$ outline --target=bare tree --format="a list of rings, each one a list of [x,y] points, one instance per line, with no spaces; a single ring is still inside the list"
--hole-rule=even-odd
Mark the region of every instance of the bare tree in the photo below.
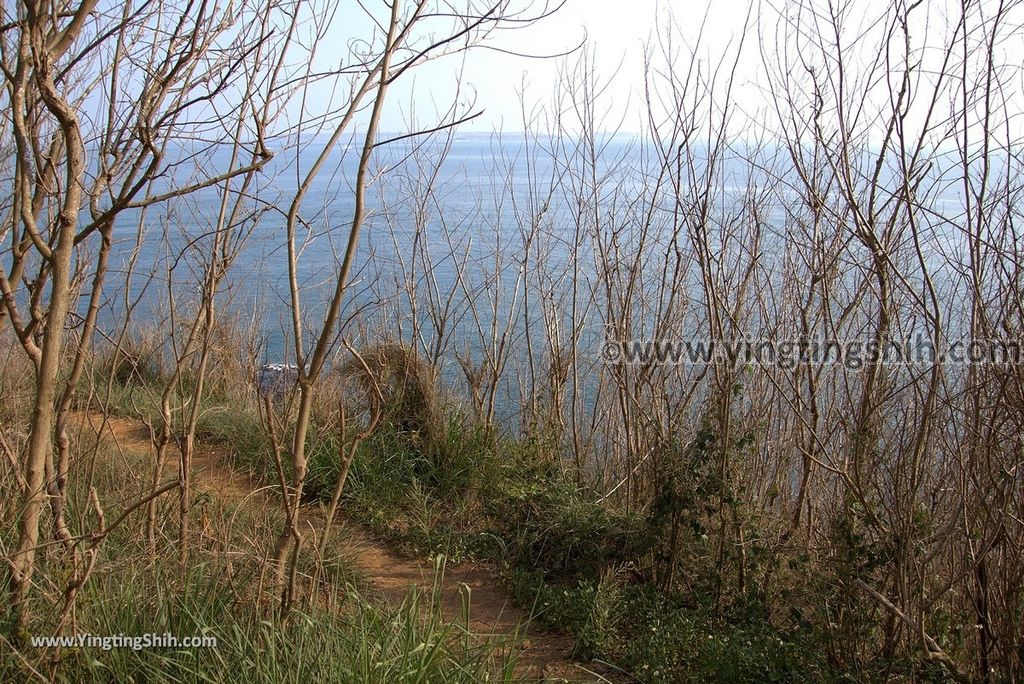
[[[50,502],[54,532],[78,568],[79,537],[66,526],[64,504],[71,465],[67,434],[69,413],[97,324],[118,217],[129,211],[137,212],[253,172],[267,163],[266,126],[291,88],[281,86],[282,57],[290,42],[290,33],[277,34],[275,24],[291,15],[276,4],[215,6],[204,3],[128,3],[121,7],[101,8],[94,2],[56,6],[27,2],[6,6],[0,51],[10,114],[4,121],[13,141],[13,190],[5,207],[3,233],[9,241],[0,270],[0,290],[5,300],[0,325],[10,325],[35,370],[35,395],[27,445],[20,456],[25,482],[18,547],[8,560],[12,609],[18,633],[24,632],[44,506]],[[233,143],[241,161],[224,167],[214,160],[200,176],[176,173],[196,142],[209,149]],[[71,585],[80,586],[84,578],[76,568]]]
[[[306,447],[316,383],[339,337],[337,330],[368,211],[366,197],[374,151],[389,142],[377,138],[389,87],[426,61],[469,50],[501,30],[527,26],[554,12],[558,5],[535,7],[530,3],[468,1],[457,5],[420,0],[406,4],[395,0],[378,13],[367,9],[376,31],[352,55],[352,67],[346,70],[349,96],[337,105],[337,122],[309,168],[302,171],[286,216],[291,326],[291,342],[298,365],[297,406],[290,430],[292,481],[283,494],[287,521],[276,544],[275,559],[283,607],[288,608],[293,598],[294,574],[287,569],[294,567],[302,541],[298,521],[298,505],[304,490],[307,462]],[[351,130],[363,109],[368,109],[363,130],[358,137],[358,159],[353,181],[353,209],[341,258],[327,300],[311,334],[307,333],[304,321],[307,309],[298,273],[300,256],[299,229],[305,223],[302,218],[303,201],[342,138]],[[441,122],[423,132],[432,132],[455,126],[474,115],[453,109]]]

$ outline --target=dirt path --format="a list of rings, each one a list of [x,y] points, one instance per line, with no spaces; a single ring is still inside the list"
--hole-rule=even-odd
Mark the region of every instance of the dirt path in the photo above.
[[[573,641],[570,635],[533,629],[526,624],[528,616],[513,604],[494,573],[484,566],[466,563],[445,568],[441,584],[442,609],[447,620],[461,622],[463,601],[460,589],[463,584],[470,588],[470,627],[473,633],[506,638],[517,636],[513,647],[519,649],[519,673],[524,680],[586,682],[628,681],[607,668],[577,663],[570,658]],[[349,546],[362,574],[369,582],[375,599],[394,606],[400,604],[414,585],[427,591],[434,585],[434,566],[422,561],[398,556],[364,527],[352,521],[344,521],[342,533],[335,532],[341,542]],[[231,468],[226,450],[199,444],[194,457],[195,481],[198,487],[225,502],[252,501],[254,505],[278,505],[267,493],[259,492],[247,476]],[[128,451],[146,451],[151,449],[147,429],[138,421],[126,418],[110,418],[104,435],[122,449]],[[315,521],[323,520],[320,507],[308,506],[303,510],[304,518]],[[99,429],[100,417],[89,416],[93,429]]]

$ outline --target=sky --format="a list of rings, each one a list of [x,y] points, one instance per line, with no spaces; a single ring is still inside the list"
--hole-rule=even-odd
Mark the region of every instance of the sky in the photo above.
[[[900,62],[902,42],[896,40],[879,50],[886,25],[876,20],[891,8],[890,0],[809,0],[799,3],[792,0],[567,0],[555,14],[525,28],[500,34],[482,47],[421,65],[391,88],[380,130],[403,131],[435,125],[455,100],[479,116],[459,129],[476,132],[543,130],[558,106],[554,99],[560,80],[584,59],[589,61],[601,85],[598,130],[634,132],[644,130],[644,77],[661,78],[655,96],[665,95],[664,66],[671,63],[675,72],[687,69],[696,59],[706,73],[725,56],[729,68],[735,63],[735,76],[728,100],[734,112],[735,132],[744,133],[771,118],[772,94],[764,62],[787,63],[791,72],[806,54],[827,62],[831,55],[807,49],[804,37],[782,18],[804,7],[800,25],[804,27],[826,19],[829,6],[841,8],[846,68],[854,87],[865,87],[874,99],[865,113],[891,111],[893,94],[901,84],[884,80],[886,60]],[[911,89],[918,97],[907,118],[909,129],[929,106],[927,79],[940,68],[958,17],[959,0],[932,0],[912,11],[911,38],[919,71]],[[366,20],[357,3],[347,2],[336,17],[340,35],[358,35]],[[998,2],[985,0],[972,6],[972,35],[982,36]],[[1019,70],[1019,43],[997,45],[997,60]],[[1001,105],[1013,113],[1012,128],[1024,135],[1020,122],[1024,99],[1013,96]],[[1000,76],[1012,86],[1009,92],[1020,96],[1024,79],[1011,70]],[[653,71],[645,70],[645,53],[668,49],[674,58],[655,55]],[[1023,9],[1004,19],[1002,31],[1008,22],[1024,23]],[[670,116],[675,102],[662,103],[659,115]],[[980,43],[967,50],[980,58],[987,52]],[[793,70],[796,90],[808,84]],[[772,75],[776,83],[789,75],[782,69]],[[831,28],[824,24],[810,30],[828,34]],[[1011,29],[1005,33],[1020,42],[1020,34]],[[331,36],[333,44],[343,47],[346,43]],[[386,5],[364,0],[366,7]],[[820,64],[803,65],[810,69],[821,68]],[[568,56],[543,58],[569,52]]]
[[[637,85],[642,81],[644,46],[653,38],[654,27],[666,24],[670,10],[675,16],[679,31],[691,43],[699,39],[712,49],[723,47],[742,25],[747,3],[742,0],[700,0],[667,2],[663,0],[567,0],[558,12],[530,27],[498,36],[492,45],[503,50],[477,49],[461,58],[428,65],[418,71],[414,81],[393,90],[383,128],[395,131],[404,128],[413,102],[425,117],[431,100],[446,105],[455,93],[458,73],[475,94],[475,109],[484,112],[464,129],[486,132],[523,130],[523,105],[532,112],[539,106],[550,106],[560,75],[577,64],[585,52],[596,73],[611,81],[605,95],[607,106],[618,111],[608,117],[611,121],[626,113],[626,130],[635,130],[634,118],[639,114]],[[585,43],[584,48],[564,57],[540,58],[574,50]],[[537,55],[533,58],[510,55],[506,51]]]

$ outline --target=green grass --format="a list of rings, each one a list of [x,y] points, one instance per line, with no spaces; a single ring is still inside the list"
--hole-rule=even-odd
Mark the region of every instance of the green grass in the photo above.
[[[9,627],[0,628],[0,681],[115,682],[472,682],[512,680],[517,650],[497,637],[470,633],[468,596],[460,620],[446,620],[440,606],[440,574],[432,591],[411,590],[401,606],[385,606],[366,600],[367,585],[344,546],[332,547],[325,558],[318,558],[307,548],[298,565],[303,600],[284,618],[274,615],[277,604],[264,560],[282,523],[280,510],[248,502],[224,501],[198,491],[193,498],[190,568],[182,577],[176,546],[176,495],[165,495],[158,510],[157,550],[151,554],[142,540],[143,509],[138,509],[104,541],[95,571],[77,599],[76,623],[65,627],[63,634],[214,636],[218,646],[198,649],[73,647],[58,649],[31,646],[30,641],[14,644]],[[109,522],[136,500],[150,478],[150,455],[120,451],[101,444],[92,477]],[[25,638],[55,635],[63,589],[71,568],[68,557],[52,546],[38,558],[32,620]],[[264,455],[261,429],[229,410],[207,411],[202,427],[204,437],[243,447],[240,457]],[[75,485],[70,492],[68,521],[73,529],[93,529],[87,487]],[[15,528],[0,528],[0,547],[11,548]],[[119,400],[149,396],[139,389],[120,388]],[[91,439],[73,447],[88,449]]]
[[[405,552],[419,556],[442,555],[454,561],[483,560],[497,567],[514,599],[541,622],[576,635],[575,655],[582,660],[601,659],[626,669],[643,682],[763,682],[855,681],[893,673],[929,681],[937,678],[935,666],[909,659],[880,663],[877,672],[847,671],[844,663],[827,660],[825,653],[834,649],[829,598],[842,579],[834,568],[813,568],[770,551],[755,520],[736,507],[736,495],[720,487],[702,446],[679,452],[677,481],[648,511],[626,512],[606,505],[552,450],[533,440],[511,440],[477,428],[454,414],[441,431],[444,439],[427,453],[394,426],[384,425],[360,446],[350,473],[342,503],[343,515],[367,525]],[[213,403],[200,426],[201,438],[230,446],[236,466],[274,485],[278,476],[257,413],[241,403]],[[708,536],[709,512],[724,507],[746,530],[749,585],[741,590],[717,565],[717,552]],[[337,436],[330,424],[317,422],[309,432],[306,496],[310,503],[329,499],[340,467]],[[685,588],[670,594],[655,588],[666,553],[666,524],[672,514],[682,520],[676,570]],[[364,670],[345,674],[345,682],[368,676]],[[763,597],[776,596],[771,606]]]
[[[790,619],[775,620],[765,613],[738,604],[723,612],[701,597],[684,600],[667,596],[634,575],[656,550],[660,529],[652,518],[615,511],[601,504],[596,493],[579,484],[569,471],[534,444],[489,438],[453,420],[448,427],[446,447],[440,458],[431,459],[417,452],[401,435],[384,429],[362,445],[353,465],[343,503],[346,515],[364,522],[408,553],[490,561],[499,568],[514,599],[543,623],[576,634],[575,655],[582,660],[601,659],[623,667],[645,682],[699,682],[824,681],[833,678],[816,640],[821,636]],[[310,444],[308,494],[313,498],[329,496],[337,471],[337,448],[333,441],[320,437]]]
[[[411,592],[401,607],[387,610],[367,603],[351,586],[343,610],[334,612],[315,608],[294,611],[282,625],[258,613],[251,602],[238,601],[238,587],[224,580],[219,567],[200,565],[192,569],[187,582],[179,587],[173,575],[158,568],[96,577],[82,597],[77,633],[99,635],[142,635],[146,633],[215,636],[217,647],[188,649],[74,648],[60,650],[24,647],[19,653],[5,647],[6,656],[0,661],[0,681],[23,681],[31,675],[30,667],[58,682],[429,682],[458,682],[509,681],[513,675],[515,649],[504,648],[502,643],[473,636],[466,629],[467,622],[445,623],[435,593]],[[37,625],[38,633],[45,634],[45,627]]]
[[[319,577],[316,591],[302,593],[307,599],[283,619],[273,615],[276,604],[263,561],[280,523],[279,511],[220,501],[201,493],[194,498],[194,519],[209,523],[202,534],[195,530],[189,572],[182,578],[174,544],[174,497],[167,497],[159,516],[167,529],[160,531],[156,556],[150,555],[140,541],[141,509],[105,540],[97,569],[79,596],[75,627],[65,627],[64,634],[214,636],[217,648],[182,649],[77,647],[58,649],[11,643],[6,628],[0,636],[0,681],[50,680],[60,682],[461,682],[508,681],[512,678],[517,650],[491,636],[473,635],[468,629],[471,606],[467,604],[459,621],[445,620],[440,605],[440,573],[432,591],[411,591],[400,607],[379,606],[364,599],[364,584],[351,559],[338,549],[318,563],[309,553],[300,557],[299,572],[302,578]],[[60,590],[70,568],[62,554],[43,554],[37,568],[38,591],[28,636],[53,636],[60,607]],[[133,500],[122,493],[140,487],[148,474],[145,455],[103,452],[96,465],[95,484],[103,501]],[[80,515],[88,515],[83,492],[74,490],[70,501],[71,525],[78,526]],[[106,513],[115,518],[119,508],[113,504]]]

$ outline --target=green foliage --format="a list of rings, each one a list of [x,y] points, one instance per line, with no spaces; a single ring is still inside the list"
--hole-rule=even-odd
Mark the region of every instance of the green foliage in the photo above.
[[[549,461],[527,461],[521,458],[508,461],[503,469],[504,477],[489,491],[484,503],[493,534],[504,541],[505,559],[512,564],[533,568],[549,579],[586,577],[594,580],[610,565],[635,559],[648,551],[651,541],[641,517],[614,511],[598,502],[596,494],[576,482],[560,466]]]
[[[863,536],[864,520],[834,534],[845,537],[849,556],[838,559],[832,572],[817,572],[806,557],[781,557],[769,548],[771,534],[741,506],[744,495],[722,464],[746,454],[754,436],[745,432],[725,446],[707,425],[689,443],[667,443],[659,455],[660,471],[649,507],[626,511],[608,504],[546,445],[534,440],[508,440],[451,414],[436,426],[429,445],[410,436],[400,421],[387,420],[359,446],[345,488],[342,510],[407,551],[419,555],[441,554],[453,560],[485,559],[498,564],[515,599],[541,621],[575,634],[577,658],[606,660],[623,667],[645,682],[817,681],[863,672],[834,657],[834,636],[821,625],[837,624],[853,628],[851,645],[878,634],[874,624],[858,631],[841,612],[855,609],[837,599],[865,601],[838,583],[836,572],[871,573],[885,566],[885,554],[892,552]],[[277,471],[258,414],[240,405],[218,404],[203,412],[201,437],[231,446],[237,465],[255,473],[264,482],[277,483]],[[327,501],[333,492],[341,464],[341,443],[329,413],[316,416],[306,446],[308,465],[305,493],[310,501]],[[729,565],[736,565],[734,538],[722,540],[724,519],[729,535],[743,533],[747,587],[732,586]],[[323,675],[292,653],[277,653],[278,661],[315,679]],[[357,682],[369,669],[330,675]],[[925,671],[911,663],[902,663],[903,670],[921,677]],[[253,662],[255,677],[274,664]],[[286,476],[290,476],[290,457],[283,453]],[[293,637],[302,644],[301,620]],[[769,580],[777,582],[771,605]],[[268,642],[262,650],[273,653],[277,645]],[[793,580],[817,573],[816,581]],[[269,639],[256,628],[253,639]]]
[[[422,456],[398,435],[383,430],[363,444],[352,468],[346,494],[346,510],[416,554],[441,553],[454,558],[487,558],[499,563],[513,597],[540,621],[576,635],[576,656],[583,660],[598,658],[621,664],[644,681],[811,681],[828,678],[817,633],[804,621],[787,620],[776,625],[752,591],[747,601],[734,601],[728,611],[717,610],[706,595],[674,599],[644,581],[640,568],[653,555],[664,550],[663,541],[672,515],[687,522],[686,543],[707,551],[700,522],[727,499],[710,457],[715,441],[710,433],[677,455],[675,473],[662,497],[647,512],[632,515],[610,508],[557,461],[546,457],[535,444],[487,439],[452,422],[444,446],[454,457],[435,461]],[[310,481],[322,482],[309,490],[326,493],[334,478],[332,448],[311,449]]]
[[[577,635],[576,656],[585,660],[599,657],[620,664],[645,682],[790,682],[823,681],[829,679],[828,669],[810,635],[799,631],[778,629],[765,620],[746,616],[741,612],[717,613],[706,608],[692,608],[671,599],[648,584],[630,584],[614,573],[608,573],[598,581],[582,580],[573,585],[556,586],[545,582],[539,572],[515,571],[509,574],[509,589],[523,602],[534,607],[535,615],[548,623],[572,630]]]

